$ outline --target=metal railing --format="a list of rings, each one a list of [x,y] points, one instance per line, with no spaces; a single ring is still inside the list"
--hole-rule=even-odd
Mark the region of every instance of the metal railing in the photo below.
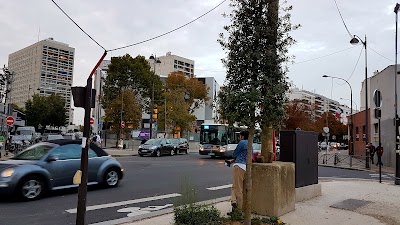
[[[362,155],[352,155],[340,154],[340,152],[335,152],[333,153],[320,153],[319,155],[318,164],[331,165],[343,167],[348,167],[352,168],[353,167],[362,168],[366,168],[366,165],[365,160],[368,159],[369,161],[369,157],[366,157]]]

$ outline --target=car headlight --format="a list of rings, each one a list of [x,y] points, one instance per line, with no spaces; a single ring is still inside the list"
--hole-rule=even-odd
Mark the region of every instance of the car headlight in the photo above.
[[[141,145],[140,144],[138,148],[140,149],[144,146]]]
[[[220,152],[225,152],[226,151],[226,147],[225,146],[221,146],[219,149]]]
[[[10,177],[13,175],[15,170],[12,168],[7,168],[9,169],[5,169],[1,174],[1,177],[5,178]]]
[[[157,148],[157,146],[152,146],[149,148],[153,150]]]
[[[199,149],[200,151],[204,151],[204,147],[202,146],[200,146]]]

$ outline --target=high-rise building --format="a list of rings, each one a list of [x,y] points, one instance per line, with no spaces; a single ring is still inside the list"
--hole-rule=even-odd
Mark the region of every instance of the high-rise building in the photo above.
[[[172,72],[178,71],[183,72],[189,77],[194,77],[194,61],[186,58],[175,55],[172,55],[171,52],[167,52],[165,56],[157,57],[159,59],[159,63],[154,60],[146,60],[148,61],[150,65],[152,70],[155,70],[155,73],[161,77],[166,77]]]
[[[96,89],[96,102],[95,107],[92,111],[92,117],[94,118],[93,131],[93,132],[97,133],[102,130],[103,120],[101,119],[105,116],[105,112],[101,103],[100,99],[103,94],[103,90],[102,89],[104,85],[105,79],[107,75],[108,67],[111,62],[111,60],[103,60],[97,69],[94,75],[94,89]]]
[[[69,46],[68,44],[56,41],[52,38],[48,38],[10,54],[8,62],[9,70],[14,72],[14,79],[9,97],[9,103],[13,103],[21,107],[24,107],[25,102],[35,94],[39,94],[42,96],[47,96],[53,94],[59,94],[65,99],[67,112],[68,112],[67,119],[68,123],[70,123],[71,113],[71,88],[73,80],[74,54],[75,49]]]

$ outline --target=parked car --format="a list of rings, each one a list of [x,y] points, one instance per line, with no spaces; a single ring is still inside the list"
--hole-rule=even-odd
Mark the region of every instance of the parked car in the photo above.
[[[151,156],[155,156],[159,157],[163,155],[171,155],[171,156],[175,154],[174,150],[174,146],[171,143],[169,139],[161,138],[159,139],[151,139],[147,140],[144,144],[140,145],[138,151],[139,156],[149,155]]]
[[[174,148],[174,152],[175,154],[182,153],[188,154],[189,145],[187,140],[183,138],[172,138],[174,139],[169,139]]]
[[[64,137],[60,134],[48,134],[45,136],[43,136],[43,140],[45,141],[56,140],[64,139]]]
[[[42,138],[40,133],[36,132],[35,128],[32,126],[25,126],[21,127],[18,127],[16,130],[16,135],[25,135],[31,143],[36,143],[40,141],[41,139]]]
[[[0,195],[15,195],[24,200],[34,200],[40,198],[48,191],[74,187],[79,186],[73,183],[74,174],[80,169],[80,159],[82,150],[81,141],[67,140],[52,140],[54,141],[41,142],[31,146],[14,157],[8,160],[0,161]],[[88,185],[101,184],[108,187],[116,187],[123,176],[123,170],[120,163],[95,144],[91,144],[89,150]]]

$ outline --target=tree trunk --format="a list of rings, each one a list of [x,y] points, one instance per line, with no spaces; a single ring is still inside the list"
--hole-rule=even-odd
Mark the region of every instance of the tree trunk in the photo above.
[[[261,141],[261,156],[263,160],[261,161],[264,163],[271,163],[273,160],[273,143],[272,132],[273,130],[271,125],[267,124],[263,124],[262,126]]]
[[[251,199],[252,181],[251,177],[252,159],[252,145],[254,137],[255,130],[254,126],[250,126],[252,127],[249,127],[249,134],[247,150],[246,161],[246,169],[245,178],[244,183],[245,181],[244,199],[244,225],[251,225]]]

